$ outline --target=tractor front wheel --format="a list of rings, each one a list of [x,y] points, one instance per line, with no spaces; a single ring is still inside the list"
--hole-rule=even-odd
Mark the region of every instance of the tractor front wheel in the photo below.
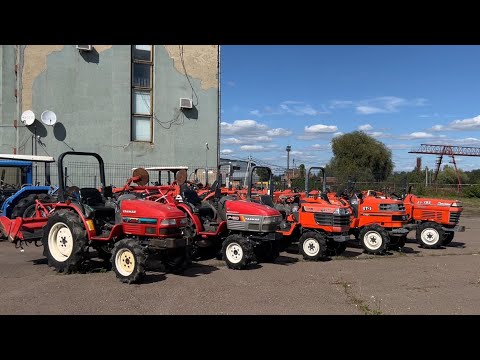
[[[432,222],[426,222],[419,225],[416,232],[416,238],[418,243],[423,247],[429,249],[435,249],[441,247],[444,236],[444,231],[439,224]]]
[[[112,267],[117,277],[121,282],[130,284],[141,282],[145,276],[146,260],[146,255],[144,249],[136,240],[130,239],[122,239],[115,244],[112,253],[111,261],[112,263]]]
[[[359,236],[360,242],[363,248],[367,253],[376,254],[381,254],[385,252],[389,243],[389,238],[388,234],[385,229],[378,225],[370,225],[364,227],[360,232]]]
[[[299,242],[299,250],[305,260],[310,261],[316,261],[327,256],[327,243],[325,235],[320,233],[314,232],[306,232],[300,237]]]
[[[222,257],[225,262],[230,269],[241,270],[246,268],[251,261],[253,256],[252,244],[249,240],[242,236],[234,234],[227,237],[223,243],[222,250]]]
[[[442,245],[447,245],[451,243],[454,237],[455,233],[450,231],[451,232],[445,232],[445,234]]]

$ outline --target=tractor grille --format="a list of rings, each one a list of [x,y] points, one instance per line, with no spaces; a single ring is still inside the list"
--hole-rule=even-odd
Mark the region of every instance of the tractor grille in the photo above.
[[[422,211],[421,215],[422,219],[435,221],[437,222],[441,222],[442,218],[442,214],[441,212],[429,211]]]
[[[405,208],[404,204],[380,204],[379,206],[379,210],[382,211],[405,211]]]
[[[460,218],[461,213],[459,212],[452,212],[454,213],[450,213],[449,222],[452,223],[458,223]]]
[[[314,216],[316,223],[320,225],[335,226],[348,226],[350,223],[350,215],[336,215],[325,213],[315,213]]]

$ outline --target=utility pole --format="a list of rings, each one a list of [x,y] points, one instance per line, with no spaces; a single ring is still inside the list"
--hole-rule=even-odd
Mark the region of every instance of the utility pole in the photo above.
[[[208,185],[208,152],[209,148],[208,143],[205,143],[206,151],[206,155],[205,172],[205,186]]]
[[[289,144],[286,148],[287,154],[287,170],[286,175],[287,183],[288,187],[290,187],[289,174],[289,154],[291,150],[291,146]]]

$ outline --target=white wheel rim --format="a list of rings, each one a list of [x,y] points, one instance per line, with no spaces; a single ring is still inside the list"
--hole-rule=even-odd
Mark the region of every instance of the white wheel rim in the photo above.
[[[381,236],[378,232],[374,231],[368,231],[364,236],[364,243],[368,249],[373,250],[377,250],[382,246],[383,240]]]
[[[234,264],[238,263],[242,260],[243,256],[243,250],[241,246],[237,243],[232,243],[227,246],[226,251],[226,256],[229,261]]]
[[[434,245],[439,242],[440,237],[438,231],[432,228],[425,228],[421,233],[421,238],[423,242],[429,245]]]
[[[135,267],[135,259],[134,255],[132,251],[128,249],[120,249],[122,250],[118,251],[115,257],[115,265],[118,272],[123,276],[127,276],[131,275],[134,271]]]
[[[69,228],[66,224],[62,222],[58,222],[52,226],[49,232],[48,239],[49,252],[55,260],[59,262],[63,262],[69,259],[72,253],[73,247],[73,237],[71,232]]]
[[[317,255],[318,254],[320,250],[320,246],[318,241],[314,238],[307,238],[303,243],[303,250],[305,254],[312,257]]]

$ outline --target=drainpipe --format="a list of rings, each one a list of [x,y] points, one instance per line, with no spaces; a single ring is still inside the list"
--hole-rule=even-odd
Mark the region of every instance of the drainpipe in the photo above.
[[[220,45],[218,45],[218,57],[217,61],[218,75],[218,94],[217,96],[218,106],[217,133],[217,168],[220,163],[220,135],[221,105],[221,70],[220,49]]]
[[[21,120],[22,98],[22,84],[23,62],[23,56],[22,45],[16,45],[17,47],[16,66],[17,64],[16,87],[17,91],[16,116],[17,125],[16,128],[16,138],[15,153],[19,153],[19,132],[20,124],[22,124]]]

